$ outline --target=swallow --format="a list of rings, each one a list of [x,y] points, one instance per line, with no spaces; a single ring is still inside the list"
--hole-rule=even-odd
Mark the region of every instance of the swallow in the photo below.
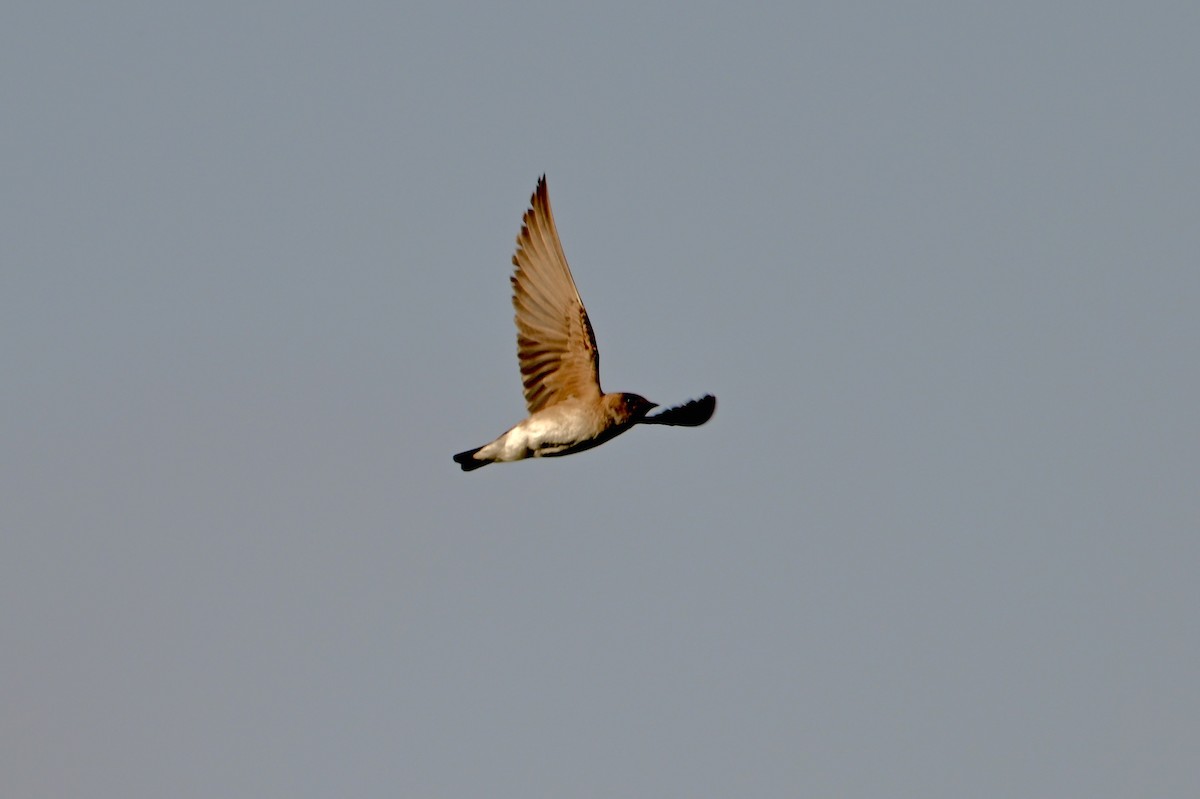
[[[651,424],[694,427],[706,423],[715,412],[716,398],[710,394],[649,416],[658,405],[635,393],[603,393],[599,380],[599,356],[593,329],[577,290],[556,230],[545,179],[542,175],[526,211],[512,262],[515,268],[511,280],[517,332],[518,357],[529,416],[490,443],[452,456],[465,472],[493,463],[571,454],[599,446],[638,424]]]

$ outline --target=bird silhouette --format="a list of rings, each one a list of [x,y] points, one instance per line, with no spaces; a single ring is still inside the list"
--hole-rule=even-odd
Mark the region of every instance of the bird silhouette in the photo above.
[[[650,416],[656,404],[635,393],[603,393],[599,380],[599,358],[594,333],[561,246],[550,205],[545,177],[541,177],[525,214],[512,261],[515,269],[511,278],[520,368],[529,416],[490,443],[452,456],[465,472],[493,463],[570,454],[596,447],[640,423],[692,427],[706,423],[715,411],[716,398],[710,394]]]

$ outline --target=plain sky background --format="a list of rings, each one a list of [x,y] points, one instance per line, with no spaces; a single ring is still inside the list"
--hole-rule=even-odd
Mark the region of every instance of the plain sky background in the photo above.
[[[921,797],[1196,797],[1200,790],[1200,7],[1194,2],[1037,2],[994,3],[7,3],[0,15],[0,791],[7,797]],[[585,455],[460,473],[450,454],[488,441],[523,417],[508,280],[514,239],[538,175],[547,173],[560,233],[598,337],[603,385],[671,404],[713,391],[721,406],[705,428],[642,428]]]

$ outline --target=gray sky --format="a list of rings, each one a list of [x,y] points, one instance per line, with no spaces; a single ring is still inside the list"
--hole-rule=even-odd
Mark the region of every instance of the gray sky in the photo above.
[[[2,264],[0,287],[0,771],[6,797],[1070,797],[1200,796],[1200,371],[1200,54],[1200,7],[1193,3],[595,4],[583,12],[560,4],[115,3],[9,3],[0,14]],[[581,456],[460,473],[449,455],[490,440],[523,416],[508,284],[513,238],[540,173],[547,173],[560,233],[602,349],[602,384],[668,404],[713,391],[719,412],[703,429],[645,428]]]

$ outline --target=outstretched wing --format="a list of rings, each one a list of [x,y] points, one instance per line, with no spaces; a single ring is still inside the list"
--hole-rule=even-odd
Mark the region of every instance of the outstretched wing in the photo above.
[[[513,260],[515,270],[511,279],[518,337],[518,354],[528,410],[531,414],[571,397],[596,401],[601,395],[598,373],[599,358],[591,325],[575,285],[557,234],[544,176],[539,181],[529,210],[525,213]]]
[[[640,423],[679,426],[700,426],[707,422],[715,412],[716,404],[716,398],[710,394],[698,399],[692,400],[682,405],[671,408],[654,415],[644,418]]]

